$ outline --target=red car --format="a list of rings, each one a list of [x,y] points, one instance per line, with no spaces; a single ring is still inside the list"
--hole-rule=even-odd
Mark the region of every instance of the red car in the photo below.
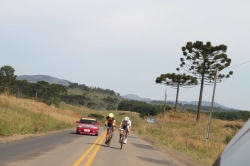
[[[77,123],[76,130],[76,134],[83,134],[94,135],[98,136],[99,127],[100,123],[95,118],[85,117],[87,118],[82,118],[78,121],[75,122]]]

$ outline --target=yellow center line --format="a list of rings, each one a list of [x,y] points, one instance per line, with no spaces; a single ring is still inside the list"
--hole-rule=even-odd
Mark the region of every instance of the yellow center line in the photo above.
[[[101,144],[103,141],[105,137],[103,137],[98,143],[97,147],[96,148],[93,153],[87,161],[84,166],[90,166],[99,149],[101,145]]]
[[[73,166],[78,166],[86,156],[93,148],[100,139],[101,139],[102,141],[105,136],[106,132],[103,132],[101,136],[95,141],[85,153],[75,162]]]

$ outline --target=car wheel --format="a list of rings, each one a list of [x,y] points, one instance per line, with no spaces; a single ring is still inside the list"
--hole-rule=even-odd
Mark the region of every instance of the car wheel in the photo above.
[[[79,134],[78,130],[77,132],[76,130],[76,134]]]
[[[98,133],[96,133],[95,136],[98,136]]]

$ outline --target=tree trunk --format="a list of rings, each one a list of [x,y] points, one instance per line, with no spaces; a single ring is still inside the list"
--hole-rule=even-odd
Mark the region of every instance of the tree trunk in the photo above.
[[[179,87],[180,83],[178,81],[177,92],[176,97],[175,108],[175,112],[177,110],[178,100]]]
[[[204,83],[204,75],[202,75],[201,83],[200,92],[199,100],[197,114],[196,122],[199,122],[200,120],[200,112],[202,104],[202,98]]]

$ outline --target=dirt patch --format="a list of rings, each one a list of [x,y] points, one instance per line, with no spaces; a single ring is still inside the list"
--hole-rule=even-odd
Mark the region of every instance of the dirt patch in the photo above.
[[[173,149],[166,147],[165,145],[151,139],[147,137],[133,132],[133,134],[134,134],[139,138],[146,141],[147,142],[152,145],[157,149],[161,151],[166,154],[167,154],[176,160],[182,163],[187,166],[209,166],[211,165],[207,164],[195,159],[188,156],[183,153]]]

